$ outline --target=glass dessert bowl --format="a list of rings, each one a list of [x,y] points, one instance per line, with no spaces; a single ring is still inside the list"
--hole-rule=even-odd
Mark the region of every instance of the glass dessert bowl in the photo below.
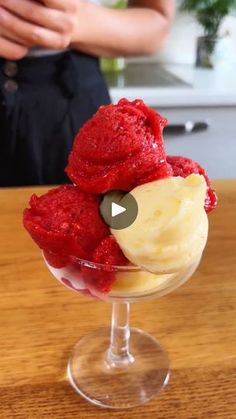
[[[144,270],[137,266],[111,266],[95,263],[72,257],[68,261],[65,266],[57,267],[52,266],[52,256],[47,253],[42,253],[47,266],[51,273],[64,285],[74,291],[108,302],[112,303],[112,314],[111,327],[101,328],[80,339],[75,346],[68,363],[68,376],[71,384],[76,391],[87,400],[98,406],[114,409],[130,408],[145,403],[158,394],[168,382],[169,376],[169,362],[167,353],[153,337],[138,329],[129,327],[129,315],[130,303],[148,300],[160,297],[172,291],[189,279],[196,269],[200,261],[200,257],[192,264],[178,272],[153,274]],[[104,278],[106,283],[112,282],[111,291],[103,293],[96,287],[96,283]]]

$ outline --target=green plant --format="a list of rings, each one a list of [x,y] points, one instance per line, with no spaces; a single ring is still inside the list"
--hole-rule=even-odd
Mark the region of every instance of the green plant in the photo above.
[[[185,11],[192,12],[194,13],[198,21],[204,28],[205,36],[212,37],[216,37],[217,35],[220,24],[223,18],[227,15],[233,10],[236,10],[236,0],[183,0],[182,2],[181,9]]]

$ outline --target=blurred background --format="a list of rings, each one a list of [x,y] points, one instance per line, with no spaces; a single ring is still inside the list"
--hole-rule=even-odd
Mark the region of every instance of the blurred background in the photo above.
[[[113,59],[101,59],[101,66],[109,86],[111,97],[114,102],[124,96],[130,99],[141,98],[148,104],[168,118],[169,124],[165,132],[166,147],[169,154],[180,154],[189,156],[200,162],[207,170],[212,178],[231,178],[236,176],[236,132],[234,119],[236,115],[236,2],[234,1],[180,0],[176,2],[176,17],[167,41],[163,49],[153,56],[125,59],[121,57]],[[125,2],[113,0],[112,7],[125,7]]]
[[[168,119],[168,125],[165,129],[165,142],[168,154],[187,156],[199,162],[207,171],[211,178],[236,178],[236,133],[234,120],[236,116],[236,0],[89,0],[81,3],[72,17],[71,6],[77,4],[77,0],[66,0],[64,10],[55,10],[45,2],[25,1],[35,11],[26,17],[23,3],[17,10],[10,2],[0,8],[0,21],[2,13],[6,22],[0,25],[0,132],[2,143],[0,158],[0,186],[52,185],[69,182],[65,170],[75,136],[83,125],[97,110],[99,106],[117,102],[123,97],[133,100],[139,98]],[[58,21],[68,23],[61,29],[55,29],[55,13],[60,14]],[[32,37],[33,30],[44,32],[44,38],[36,41]],[[68,25],[73,17],[74,25]],[[18,26],[15,34],[15,19]],[[151,56],[151,51],[159,51]]]

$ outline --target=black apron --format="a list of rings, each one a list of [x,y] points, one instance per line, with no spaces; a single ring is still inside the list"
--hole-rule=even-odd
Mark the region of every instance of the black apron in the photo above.
[[[18,61],[10,62],[0,58],[0,186],[9,186],[55,184],[69,182],[64,171],[69,153],[72,147],[74,137],[79,129],[92,115],[100,105],[111,103],[107,88],[99,68],[98,59],[88,55],[73,51],[69,51],[64,53],[45,57],[28,57]]]

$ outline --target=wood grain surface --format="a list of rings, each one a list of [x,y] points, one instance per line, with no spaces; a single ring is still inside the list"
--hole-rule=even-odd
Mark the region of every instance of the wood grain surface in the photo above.
[[[7,419],[78,419],[106,419],[110,418],[147,419],[215,419],[219,418],[236,419],[235,393],[236,387],[236,251],[236,180],[214,182],[220,199],[217,211],[209,216],[210,222],[209,242],[202,262],[197,272],[186,284],[171,294],[155,301],[132,305],[131,323],[158,338],[169,352],[172,370],[170,382],[161,395],[146,405],[127,411],[112,411],[99,409],[89,404],[74,392],[68,382],[66,375],[66,366],[69,353],[76,341],[86,333],[99,327],[107,325],[110,319],[110,305],[82,297],[61,286],[48,272],[43,262],[39,251],[22,228],[21,220],[22,212],[33,190],[29,188],[9,189],[0,189],[0,337],[0,419]],[[46,188],[34,188],[40,195]]]

